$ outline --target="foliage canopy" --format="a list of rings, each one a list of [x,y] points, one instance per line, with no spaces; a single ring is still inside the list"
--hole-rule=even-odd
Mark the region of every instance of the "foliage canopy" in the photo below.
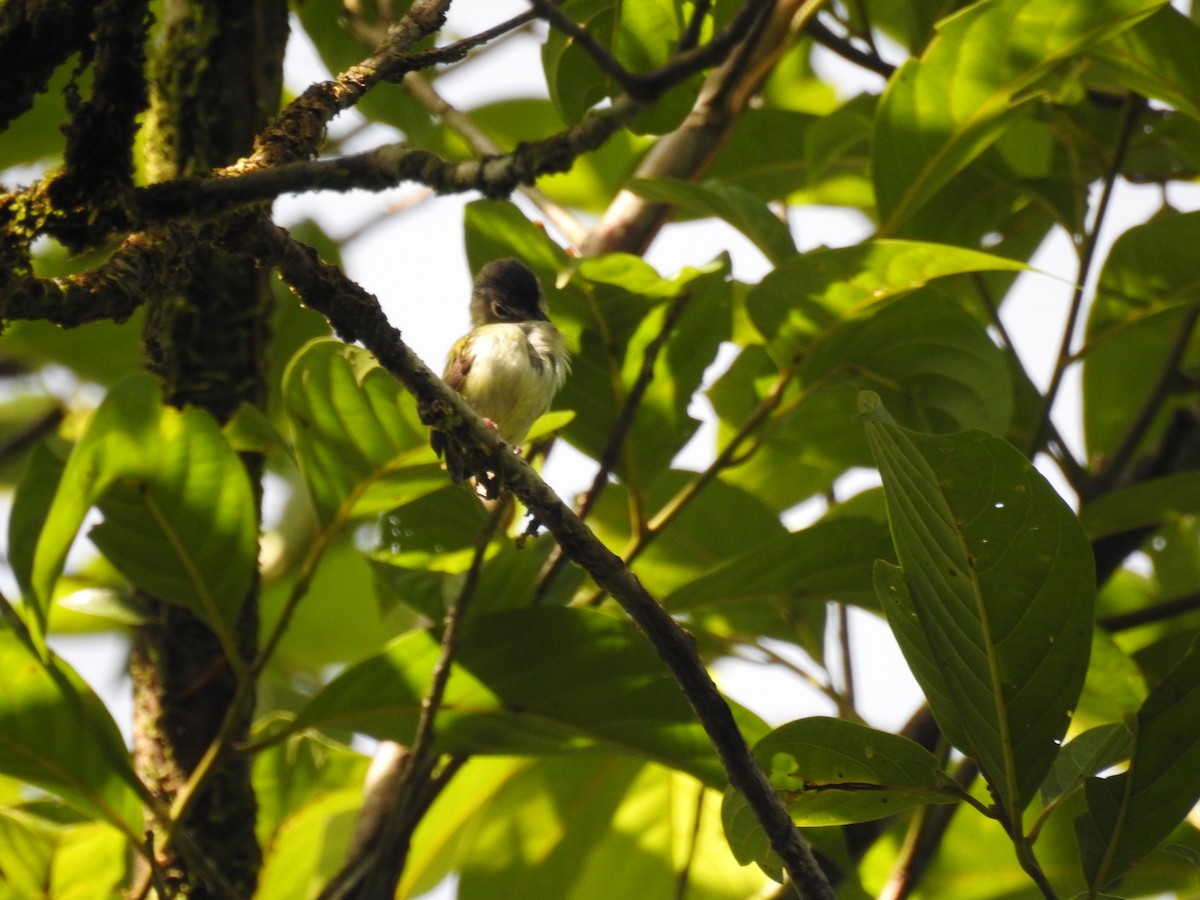
[[[17,593],[0,603],[0,894],[6,897],[416,897],[454,875],[459,898],[1080,897],[1194,895],[1200,837],[1188,816],[1200,796],[1200,535],[1198,213],[1178,209],[1200,171],[1200,26],[1191,10],[1159,0],[563,0],[538,0],[504,23],[487,4],[455,3],[461,37],[442,22],[450,1],[249,3],[9,0],[0,5],[0,320],[0,478],[11,497],[6,558]],[[269,204],[284,193],[388,192],[413,183],[441,196],[469,193],[462,233],[470,268],[513,255],[537,273],[574,357],[572,377],[519,460],[414,355],[368,289],[315,222],[273,224]],[[855,708],[848,606],[886,620],[928,704],[897,734],[871,727]],[[785,661],[826,696],[830,713],[775,726],[718,694],[706,667],[733,656]],[[131,751],[106,705],[54,650],[57,635],[115,633],[129,639],[136,710]],[[727,253],[662,274],[642,258],[658,237],[698,219],[747,240],[767,274],[746,279]],[[546,90],[456,109],[441,96],[441,79],[504,52],[509,36]],[[1005,326],[1015,286],[1034,282],[1062,325],[1050,360],[1021,359]],[[287,29],[308,35],[333,77],[279,99]],[[542,460],[565,443],[589,460],[595,480],[569,507],[539,477]],[[427,443],[431,423],[451,435],[498,497],[488,504],[450,481]],[[854,245],[798,250],[816,207],[836,207],[870,225]],[[1159,208],[1112,240],[1114,195],[1132,185],[1159,185]],[[1057,233],[1076,249],[1071,282],[1038,274],[1033,254]],[[370,124],[368,150],[351,150],[325,127],[352,108]],[[848,97],[819,62],[834,54],[879,83]],[[705,402],[717,427],[703,467],[687,468]],[[882,485],[852,493],[850,472],[877,469]],[[1058,402],[1074,377],[1082,384],[1078,410]],[[396,254],[437,254],[447,235]],[[370,774],[363,737],[380,743]]]

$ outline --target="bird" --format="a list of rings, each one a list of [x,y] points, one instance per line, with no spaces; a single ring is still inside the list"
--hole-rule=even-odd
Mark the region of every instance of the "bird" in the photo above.
[[[540,285],[534,273],[517,259],[505,258],[485,264],[474,281],[470,305],[472,329],[451,347],[442,380],[460,395],[495,430],[504,442],[517,449],[536,420],[549,409],[570,372],[570,359],[563,336],[548,317]],[[439,456],[444,455],[448,472],[456,483],[470,477],[465,458],[442,431],[433,431],[430,443]]]

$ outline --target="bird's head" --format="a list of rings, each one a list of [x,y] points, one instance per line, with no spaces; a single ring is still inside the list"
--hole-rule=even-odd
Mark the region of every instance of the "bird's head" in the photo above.
[[[506,258],[489,262],[479,273],[474,282],[471,304],[471,318],[474,326],[501,323],[512,323],[548,319],[545,309],[539,283],[530,269],[516,259]]]

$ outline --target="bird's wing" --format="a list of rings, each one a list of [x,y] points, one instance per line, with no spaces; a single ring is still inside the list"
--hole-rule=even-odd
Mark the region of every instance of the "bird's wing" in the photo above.
[[[443,376],[443,381],[452,389],[461,393],[462,387],[471,368],[474,358],[471,348],[470,334],[460,339],[451,350]]]

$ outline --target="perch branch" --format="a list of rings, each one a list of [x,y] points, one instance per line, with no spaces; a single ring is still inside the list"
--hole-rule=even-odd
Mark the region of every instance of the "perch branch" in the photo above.
[[[507,451],[495,433],[406,346],[373,297],[334,267],[322,262],[313,251],[273,225],[239,234],[236,246],[275,268],[307,305],[326,316],[344,339],[359,339],[415,397],[426,421],[459,442],[470,464],[480,475],[495,469],[505,485],[529,508],[564,548],[564,552],[612,595],[640,628],[674,676],[713,743],[733,786],[745,797],[790,876],[808,897],[833,900],[835,894],[763,771],[756,762],[727,705],[698,656],[693,640],[664,610],[626,567],[555,494],[527,463]]]

